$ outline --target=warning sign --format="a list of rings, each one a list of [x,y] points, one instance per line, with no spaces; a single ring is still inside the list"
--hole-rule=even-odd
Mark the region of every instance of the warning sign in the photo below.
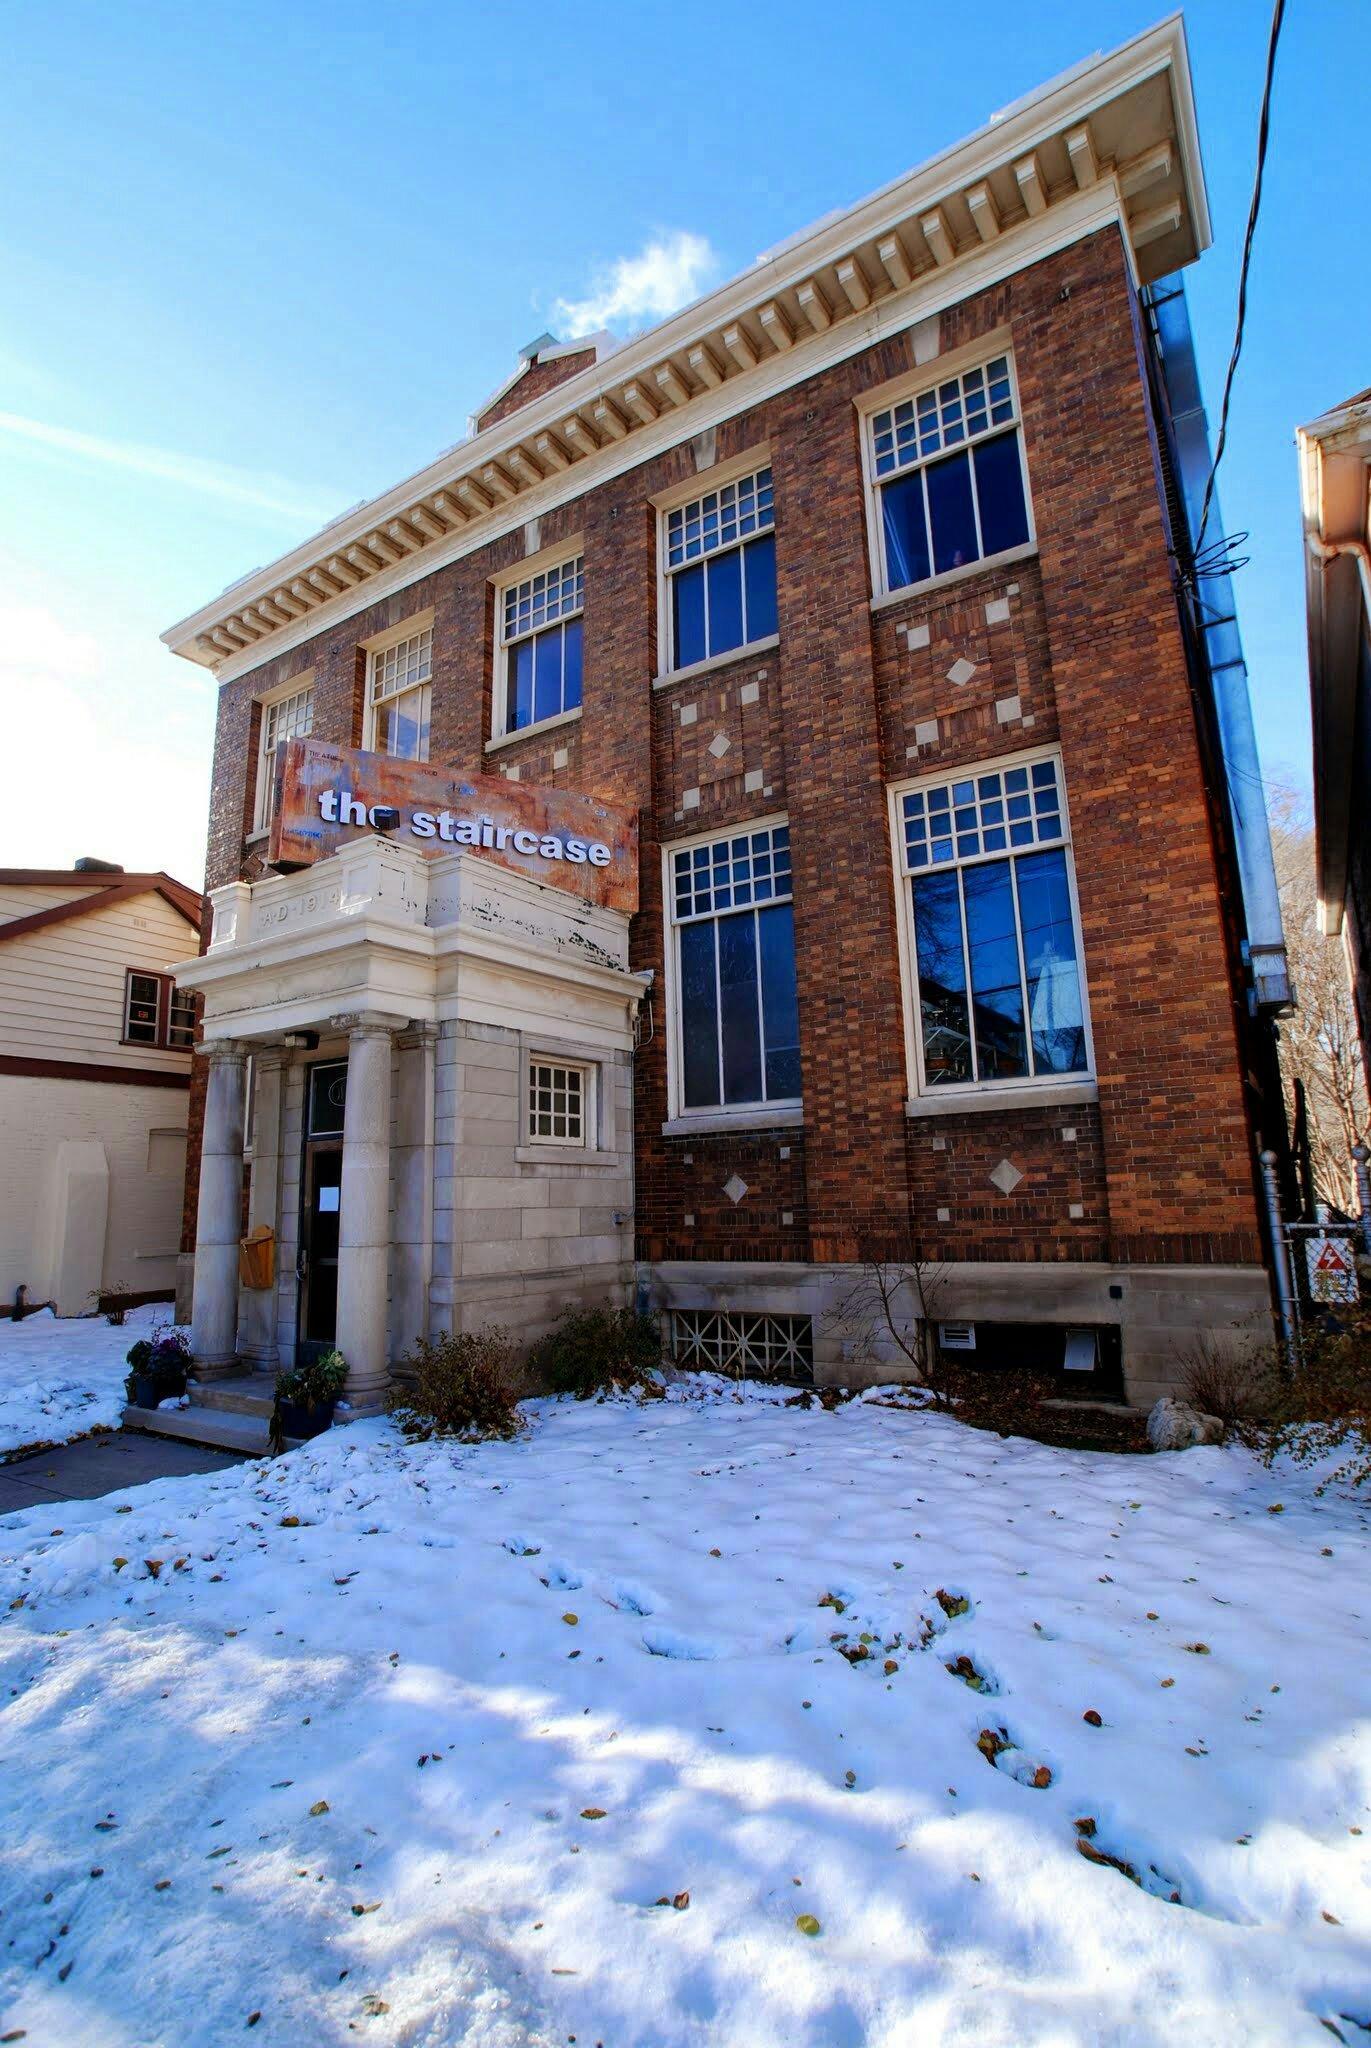
[[[1353,1303],[1359,1299],[1359,1287],[1353,1243],[1350,1238],[1315,1236],[1306,1243],[1306,1257],[1310,1296],[1315,1303]]]

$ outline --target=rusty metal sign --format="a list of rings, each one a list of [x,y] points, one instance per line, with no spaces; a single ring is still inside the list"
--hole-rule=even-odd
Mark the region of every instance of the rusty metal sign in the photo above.
[[[292,740],[278,752],[269,860],[282,868],[300,868],[327,857],[346,841],[377,831],[432,858],[464,848],[513,871],[605,907],[631,913],[639,907],[637,815],[566,790],[515,783],[504,778],[453,775],[433,765],[401,761],[378,753],[332,747],[312,740]]]

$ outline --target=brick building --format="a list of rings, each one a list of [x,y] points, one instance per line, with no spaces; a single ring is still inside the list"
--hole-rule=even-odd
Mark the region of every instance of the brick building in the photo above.
[[[1283,1138],[1270,1020],[1287,995],[1264,823],[1232,793],[1254,757],[1242,659],[1217,661],[1190,569],[1191,502],[1203,433],[1178,273],[1207,247],[1209,226],[1182,27],[1176,18],[1021,101],[972,138],[781,248],[690,309],[630,342],[536,343],[457,448],[172,629],[167,642],[220,679],[207,882],[216,928],[196,981],[205,990],[213,1187],[187,1186],[202,1354],[269,1364],[302,1339],[310,1211],[311,1070],[346,1071],[335,1331],[370,1398],[409,1333],[501,1318],[532,1334],[569,1298],[637,1293],[669,1313],[677,1353],[852,1380],[882,1369],[853,1330],[852,1283],[871,1259],[936,1265],[935,1316],[948,1343],[1080,1371],[1074,1385],[1150,1398],[1196,1333],[1270,1327],[1255,1156]],[[485,776],[549,805],[589,796],[636,829],[641,894],[631,917],[575,892],[587,872],[493,858],[416,808],[436,774],[500,814]],[[342,752],[329,803],[354,821],[315,866],[273,865],[272,813],[295,788],[281,753]],[[248,1207],[280,1241],[271,1312],[235,1297],[245,1054],[257,1072]],[[390,809],[354,804],[344,783],[374,772]],[[590,945],[601,981],[574,982]]]

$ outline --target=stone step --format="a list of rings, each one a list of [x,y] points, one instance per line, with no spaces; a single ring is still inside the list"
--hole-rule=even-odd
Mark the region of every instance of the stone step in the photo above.
[[[191,1405],[186,1407],[166,1406],[151,1410],[131,1405],[125,1407],[122,1418],[124,1427],[205,1445],[238,1451],[247,1456],[265,1456],[269,1453],[268,1419],[257,1415]]]
[[[264,1417],[269,1421],[274,1403],[275,1383],[274,1374],[251,1374],[204,1382],[191,1381],[187,1390],[193,1407]]]

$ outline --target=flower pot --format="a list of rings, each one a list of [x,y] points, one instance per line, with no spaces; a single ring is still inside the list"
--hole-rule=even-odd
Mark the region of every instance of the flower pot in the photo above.
[[[163,1395],[160,1389],[160,1384],[151,1374],[135,1373],[133,1377],[133,1400],[132,1404],[140,1408],[155,1409]]]
[[[281,1433],[288,1439],[300,1440],[314,1437],[331,1428],[336,1402],[330,1401],[311,1406],[283,1399],[280,1404]]]

